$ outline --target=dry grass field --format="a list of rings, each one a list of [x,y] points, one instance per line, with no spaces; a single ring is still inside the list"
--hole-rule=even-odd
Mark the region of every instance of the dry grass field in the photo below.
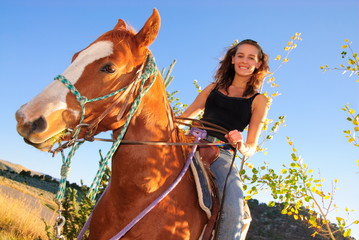
[[[42,220],[43,217],[49,225],[53,225],[54,220],[56,216],[53,210],[56,209],[56,206],[52,199],[53,199],[54,195],[48,192],[40,190],[24,184],[13,181],[3,177],[0,177],[0,240],[22,240],[47,239],[44,222]]]

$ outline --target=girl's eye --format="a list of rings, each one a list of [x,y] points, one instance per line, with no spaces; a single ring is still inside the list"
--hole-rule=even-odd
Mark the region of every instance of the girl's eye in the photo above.
[[[101,71],[107,73],[114,73],[116,70],[115,66],[112,64],[107,64],[101,68]]]

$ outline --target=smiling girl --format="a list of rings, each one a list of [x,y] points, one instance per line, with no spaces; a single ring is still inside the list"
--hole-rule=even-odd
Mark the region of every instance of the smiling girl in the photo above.
[[[211,164],[210,168],[215,177],[215,182],[217,186],[222,205],[220,218],[217,229],[215,239],[219,240],[240,239],[245,239],[248,226],[246,226],[245,215],[244,198],[242,188],[242,183],[236,166],[231,166],[236,149],[244,156],[249,157],[255,153],[258,141],[268,110],[268,101],[267,97],[259,93],[264,77],[269,70],[268,63],[268,57],[262,50],[258,43],[252,40],[247,39],[242,41],[228,49],[223,59],[220,61],[218,69],[214,77],[215,81],[205,88],[197,97],[194,101],[184,112],[180,117],[190,118],[194,118],[204,109],[203,120],[218,125],[228,130],[226,135],[213,131],[208,130],[206,140],[209,142],[221,143],[219,157]],[[248,126],[248,131],[246,141],[242,135],[242,131]],[[235,145],[224,144],[227,142],[235,143]]]

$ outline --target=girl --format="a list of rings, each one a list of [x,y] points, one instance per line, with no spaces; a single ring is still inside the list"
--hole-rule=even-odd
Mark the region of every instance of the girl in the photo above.
[[[240,42],[229,49],[220,63],[214,78],[215,81],[205,88],[197,97],[194,101],[179,117],[194,118],[204,109],[204,112],[202,120],[219,125],[228,130],[226,135],[213,131],[208,130],[206,140],[210,142],[227,143],[235,143],[235,146],[227,145],[220,146],[220,155],[210,166],[211,171],[213,172],[221,201],[222,209],[216,233],[216,240],[244,239],[248,228],[244,229],[244,200],[241,180],[236,166],[231,167],[233,156],[235,153],[234,148],[247,157],[253,155],[256,151],[258,141],[268,110],[268,98],[258,92],[262,84],[264,77],[269,70],[268,63],[268,57],[262,50],[258,43],[252,40],[247,39]],[[248,131],[246,140],[243,139],[242,132],[248,125]]]

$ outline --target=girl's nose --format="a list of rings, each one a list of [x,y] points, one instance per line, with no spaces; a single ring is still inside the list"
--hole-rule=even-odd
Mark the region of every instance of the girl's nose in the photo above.
[[[243,57],[242,59],[241,57],[241,62],[243,63],[247,63],[248,62],[247,58]]]

